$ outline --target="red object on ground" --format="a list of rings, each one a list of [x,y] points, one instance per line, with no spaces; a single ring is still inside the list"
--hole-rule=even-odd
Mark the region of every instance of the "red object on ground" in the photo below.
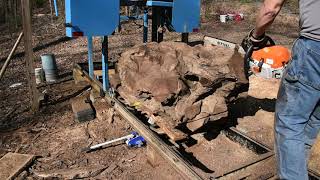
[[[239,22],[242,21],[242,18],[240,14],[236,14],[235,19],[234,17],[235,21]]]

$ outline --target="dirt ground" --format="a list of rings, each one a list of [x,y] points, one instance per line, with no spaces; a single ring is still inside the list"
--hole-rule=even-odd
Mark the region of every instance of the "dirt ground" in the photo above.
[[[52,178],[65,179],[79,178],[90,179],[182,179],[179,174],[163,161],[155,167],[148,163],[146,156],[146,148],[131,149],[122,144],[89,153],[85,153],[80,150],[87,146],[128,134],[133,130],[127,122],[120,118],[110,124],[97,119],[84,123],[80,123],[74,120],[70,102],[76,96],[87,93],[81,86],[75,86],[72,77],[72,68],[75,63],[86,62],[87,58],[86,38],[66,39],[63,24],[63,17],[55,18],[52,24],[47,9],[38,9],[33,16],[33,44],[35,48],[34,57],[37,67],[40,67],[40,54],[55,53],[62,81],[57,84],[43,84],[38,88],[41,92],[45,91],[48,95],[48,101],[37,114],[32,114],[30,110],[24,59],[23,50],[23,42],[19,47],[4,76],[1,80],[0,91],[0,158],[8,152],[16,152],[37,155],[37,159],[30,168],[21,175],[21,179],[48,179]],[[190,34],[190,41],[201,41],[205,35],[216,37],[230,41],[240,43],[244,36],[253,28],[255,13],[259,3],[236,3],[232,1],[220,2],[212,2],[203,7],[201,29],[200,33]],[[259,100],[244,96],[231,103],[229,109],[229,117],[236,127],[251,136],[271,147],[273,146],[272,133],[272,123],[271,118],[274,111],[274,100]],[[242,163],[247,158],[255,158],[255,154],[244,149],[237,148],[238,144],[226,140],[224,136],[220,135],[188,148],[188,151],[192,152],[195,157],[218,175],[224,170],[233,168],[223,164],[224,159],[217,157],[218,152],[223,150],[225,154],[234,154],[239,157],[234,163]],[[268,33],[277,43],[289,47],[298,36],[298,15],[290,7],[285,7]],[[109,42],[110,56],[111,60],[117,60],[122,52],[135,45],[142,44],[142,27],[134,23],[130,22],[123,25],[123,31],[110,37]],[[1,67],[20,32],[9,34],[3,25],[1,26],[0,39],[0,61]],[[240,22],[228,22],[224,24],[220,23],[217,16],[219,11],[238,12],[244,13],[245,19]],[[94,58],[97,62],[101,58],[100,49],[100,38],[94,38]],[[165,33],[165,41],[180,41],[180,35],[176,33]],[[268,168],[274,169],[274,162],[269,160]],[[202,156],[200,155],[211,151],[212,155]],[[15,87],[9,87],[16,83],[23,83]],[[233,153],[233,149],[240,149]]]

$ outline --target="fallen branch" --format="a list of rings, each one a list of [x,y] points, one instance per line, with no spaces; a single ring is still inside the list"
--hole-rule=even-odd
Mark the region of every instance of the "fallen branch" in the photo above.
[[[7,67],[8,66],[10,61],[12,57],[12,56],[16,50],[21,41],[23,34],[23,32],[21,32],[18,38],[11,51],[4,64],[2,68],[1,67],[0,76],[0,81],[3,76]]]

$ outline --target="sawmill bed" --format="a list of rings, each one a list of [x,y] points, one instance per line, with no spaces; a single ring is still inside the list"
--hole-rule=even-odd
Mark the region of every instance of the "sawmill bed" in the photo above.
[[[194,133],[191,137],[184,140],[176,141],[169,138],[162,129],[155,126],[150,126],[147,121],[149,118],[145,117],[132,107],[127,106],[112,96],[116,94],[105,95],[105,99],[112,105],[116,112],[130,123],[141,135],[145,137],[147,141],[159,154],[163,158],[184,177],[194,179],[216,179],[228,177],[236,177],[240,173],[244,178],[265,177],[261,179],[267,179],[274,176],[274,167],[270,168],[265,168],[261,175],[254,171],[261,166],[264,166],[264,161],[273,162],[274,158],[273,154],[270,148],[262,143],[255,140],[244,133],[233,127],[229,128],[213,128],[210,132]],[[92,87],[102,93],[102,84],[97,80],[93,80],[89,78],[86,68],[86,64],[77,64],[74,69],[74,79],[77,81],[86,81],[90,83]],[[249,168],[251,174],[243,173],[244,169],[247,172]]]

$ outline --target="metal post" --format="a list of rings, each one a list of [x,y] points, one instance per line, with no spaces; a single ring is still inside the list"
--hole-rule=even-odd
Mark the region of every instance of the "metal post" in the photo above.
[[[88,36],[87,38],[88,42],[88,60],[89,70],[89,74],[92,79],[94,79],[94,72],[93,57],[93,41],[92,36]]]
[[[182,33],[181,36],[182,39],[181,40],[182,42],[187,43],[188,43],[188,41],[189,33]]]
[[[144,14],[143,18],[144,22],[143,35],[143,43],[147,43],[148,41],[148,10],[146,7],[144,10]]]
[[[102,45],[102,68],[103,84],[103,90],[106,91],[109,89],[109,83],[108,66],[108,36],[104,36],[103,38]]]
[[[54,0],[54,4],[55,12],[56,16],[58,16],[58,11],[57,0]]]
[[[157,7],[152,7],[152,42],[157,42],[158,40],[158,24],[159,26],[158,18],[159,8]]]
[[[117,28],[118,32],[119,33],[120,33],[122,29],[121,23],[122,19],[121,21],[121,15],[120,13],[119,17],[120,15],[118,25],[118,30]],[[120,6],[120,8],[121,8],[121,7]]]
[[[159,17],[158,15],[159,21],[158,19],[159,25],[160,28],[161,26],[161,31],[157,31],[158,33],[158,38],[157,42],[159,43],[163,41],[163,29],[162,29],[164,26],[164,21],[165,9],[163,8],[161,8],[159,12]]]

